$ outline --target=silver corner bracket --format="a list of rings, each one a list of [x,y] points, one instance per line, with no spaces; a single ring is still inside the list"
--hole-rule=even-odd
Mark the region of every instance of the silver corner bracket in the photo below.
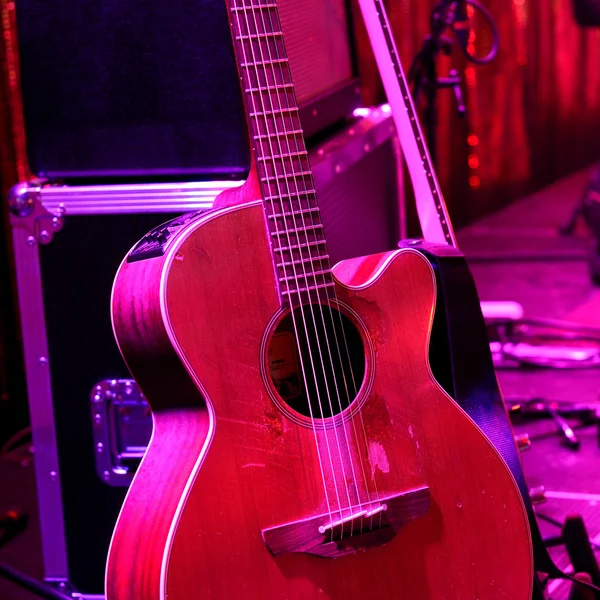
[[[11,224],[14,229],[22,228],[28,233],[27,244],[33,247],[36,243],[48,244],[52,241],[53,237],[63,226],[65,209],[64,205],[59,204],[54,212],[49,212],[43,205],[41,199],[41,193],[43,182],[34,180],[27,182],[20,182],[11,187],[7,197],[8,205],[11,216]]]

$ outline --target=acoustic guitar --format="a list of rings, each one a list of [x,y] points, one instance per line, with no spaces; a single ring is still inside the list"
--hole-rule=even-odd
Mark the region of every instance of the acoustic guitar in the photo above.
[[[127,495],[110,546],[106,578],[107,600],[322,598],[531,600],[533,576],[531,541],[524,506],[513,477],[496,450],[469,417],[440,387],[430,372],[428,350],[436,297],[435,276],[424,255],[410,248],[330,264],[275,0],[228,0],[228,9],[252,146],[252,167],[246,184],[219,197],[213,211],[182,217],[147,235],[127,256],[117,274],[112,297],[113,326],[120,350],[153,409],[154,436]]]

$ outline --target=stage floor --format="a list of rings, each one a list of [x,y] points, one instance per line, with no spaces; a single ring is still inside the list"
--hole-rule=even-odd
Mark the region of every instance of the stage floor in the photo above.
[[[459,244],[469,260],[482,300],[515,300],[524,306],[525,316],[569,320],[600,326],[600,290],[593,286],[588,273],[587,260],[588,237],[584,227],[579,227],[574,237],[566,238],[558,235],[558,227],[567,220],[571,211],[580,198],[587,181],[589,169],[575,174],[500,211],[459,232]],[[533,441],[531,449],[523,454],[523,463],[530,486],[544,486],[549,498],[537,508],[541,512],[560,521],[575,511],[582,514],[591,537],[600,542],[600,452],[596,427],[577,430],[582,446],[577,452],[562,446],[551,421],[541,420],[535,423],[516,426],[518,433],[528,432]],[[35,576],[42,575],[39,529],[37,518],[33,466],[30,460],[26,464],[13,460],[0,462],[0,511],[19,505],[30,513],[30,528],[0,551],[0,559]],[[542,396],[549,399],[573,402],[597,402],[600,385],[600,369],[574,371],[540,370],[498,371],[502,392],[508,397]],[[0,579],[0,599],[5,600],[35,600],[36,596]],[[569,586],[560,582],[550,582],[551,597],[555,600],[567,599]],[[560,567],[568,569],[568,557],[560,547],[551,551]],[[544,522],[541,529],[545,535],[558,535],[559,529]]]
[[[467,256],[482,301],[514,300],[522,304],[525,318],[559,319],[600,327],[600,289],[594,286],[589,275],[587,260],[590,242],[585,226],[581,222],[572,237],[559,236],[558,229],[568,221],[571,212],[582,196],[591,171],[586,169],[568,177],[458,232],[459,246]],[[548,500],[536,507],[537,512],[563,522],[568,514],[578,513],[582,515],[590,536],[600,543],[600,457],[598,431],[594,425],[575,430],[581,443],[580,450],[572,450],[562,445],[553,422],[547,419],[514,426],[517,434],[528,433],[533,442],[531,448],[522,455],[525,472],[530,487],[544,486]],[[600,386],[600,370],[596,368],[572,370],[534,369],[498,370],[498,378],[505,398],[541,397],[551,400],[570,402],[597,403]],[[568,598],[569,584],[554,580],[548,585],[552,600],[562,600]],[[557,547],[550,551],[560,569],[570,568],[568,556],[563,547]],[[559,528],[540,520],[543,536],[555,536],[561,533]]]

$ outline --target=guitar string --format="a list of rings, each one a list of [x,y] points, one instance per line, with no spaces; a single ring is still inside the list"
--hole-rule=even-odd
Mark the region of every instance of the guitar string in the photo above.
[[[333,336],[335,340],[335,346],[345,389],[349,404],[355,399],[358,392],[358,389],[350,355],[341,313],[341,310],[333,310],[329,298],[327,298],[327,306],[329,310],[329,318],[333,328]],[[349,367],[353,386],[353,396],[351,397],[349,389],[337,332],[335,326],[334,312],[337,313],[345,347],[347,363]],[[331,363],[340,414],[343,412],[341,397],[335,372],[335,367],[333,363],[333,358],[326,327],[322,304],[318,303],[321,313],[321,319],[323,323],[328,352]],[[354,418],[351,418],[354,435],[359,461],[366,490],[367,500],[367,504],[369,501],[370,494],[368,480],[366,475],[364,462],[361,449],[361,445]],[[352,472],[353,482],[357,482],[356,473],[354,467],[354,461],[352,457],[352,449],[350,445],[345,420],[341,418],[342,426],[350,460],[350,467]],[[362,510],[363,503],[359,486],[355,485],[357,498],[360,509]],[[361,420],[365,444],[366,447],[366,431],[362,417],[362,411],[359,411]],[[318,285],[317,276],[314,270],[314,264],[312,260],[310,262],[313,266],[313,277],[316,288]],[[273,13],[269,12],[270,30],[274,31],[273,22]],[[311,226],[315,226],[315,220],[314,213],[310,213],[310,222]],[[303,228],[306,229],[306,222],[303,211],[301,214]],[[294,140],[297,152],[300,150],[296,136],[294,136]],[[375,480],[375,494],[379,502],[379,495],[376,482]],[[283,74],[283,68],[280,66],[281,80],[285,81]],[[354,525],[354,521],[352,521],[350,535],[353,536]],[[370,528],[373,529],[373,515],[370,518]],[[333,281],[331,268],[328,268],[328,274]],[[360,530],[362,534],[363,518],[361,517]],[[294,170],[294,163],[292,158],[290,158],[292,170]],[[264,25],[264,11],[261,11],[261,17]],[[308,250],[310,259],[312,259],[311,251],[309,246]],[[330,408],[333,415],[333,407],[330,399]],[[314,183],[310,175],[312,187],[314,190]],[[334,298],[337,302],[337,298],[334,287]],[[379,518],[381,524],[381,512]],[[307,157],[307,163],[309,163],[308,155]],[[300,209],[302,203],[299,201]],[[339,457],[343,462],[343,457]],[[281,27],[280,23],[277,24]],[[287,102],[289,108],[289,102]]]
[[[358,394],[358,388],[347,341],[341,310],[332,308],[331,301],[327,298],[326,305],[328,309],[330,321],[332,325],[334,339],[345,391],[350,405],[356,398]],[[356,445],[356,450],[365,487],[366,501],[361,500],[361,493],[358,485],[356,485],[356,493],[359,507],[362,512],[363,504],[369,504],[371,496],[369,488],[369,482],[365,469],[365,462],[361,448],[362,444],[357,430],[354,416],[350,419]],[[352,394],[350,393],[338,337],[335,325],[334,313],[336,313],[344,344],[346,358],[352,380]],[[341,397],[337,385],[337,380],[333,363],[333,358],[326,330],[324,325],[325,334],[336,387],[338,404],[341,414],[345,410],[342,406]],[[349,442],[345,419],[341,418],[342,425],[346,440],[352,473],[353,481],[357,481],[351,447]],[[357,412],[361,421],[365,448],[367,448],[367,439],[361,407]],[[380,501],[376,481],[374,481],[376,501]],[[335,289],[333,289],[334,301],[340,306]],[[363,530],[363,516],[360,520],[360,534]],[[370,516],[370,530],[373,528],[373,516]],[[354,523],[352,521],[350,535],[353,536]],[[308,217],[314,226],[314,218],[312,214]],[[382,516],[380,512],[379,516],[380,526]],[[302,218],[305,227],[304,214]],[[324,321],[322,308],[321,313]],[[333,273],[330,267],[329,272]]]
[[[241,20],[239,16],[239,10],[233,10],[232,21],[237,23],[238,34],[240,37],[239,43],[241,47],[245,68],[247,71],[245,81],[243,76],[241,77],[242,81],[242,85],[248,85],[247,89],[252,89],[252,83],[250,75],[251,68],[254,68],[257,83],[257,87],[260,87],[260,79],[258,70],[256,64],[257,61],[251,37],[247,37],[252,58],[251,63],[248,59],[246,52],[243,36],[243,30],[241,26]],[[333,517],[320,449],[308,388],[306,377],[306,370],[301,352],[299,352],[299,357],[307,395],[313,432],[323,485],[325,497],[330,523],[333,523]],[[260,115],[257,109],[257,103],[253,92],[246,92],[246,96],[250,96],[255,123],[256,131],[256,135],[261,136],[260,123]],[[237,9],[242,9],[241,11],[244,15],[246,23],[247,35],[250,35],[249,23],[247,13],[247,9],[243,2],[239,5],[233,0],[232,5]],[[265,114],[265,130],[269,148],[272,156],[274,153]],[[298,329],[298,325],[294,314],[294,310],[290,310],[291,314],[295,336],[299,341]],[[294,280],[298,283],[296,268],[293,257],[293,250],[289,249],[292,257],[292,269],[294,273]],[[274,218],[276,233],[279,234],[279,228],[276,218]],[[254,144],[261,144],[261,138],[254,137]],[[271,202],[273,214],[276,214],[274,202],[272,199]],[[260,95],[263,113],[265,109],[262,100],[262,95]],[[288,245],[291,246],[291,241],[288,233]],[[277,188],[279,188],[278,180],[275,180]],[[327,443],[328,454],[330,455],[329,447]]]
[[[426,144],[424,143],[419,121],[418,121],[407,81],[401,63],[384,4],[381,0],[373,0],[373,4],[386,41],[392,63],[406,108],[409,114],[413,133],[416,139],[417,145],[421,142],[422,159],[428,174],[428,182],[431,188],[437,213],[447,239],[452,240],[453,234],[449,222],[444,214],[445,208],[434,170],[430,167],[430,159]],[[361,409],[360,418],[366,441],[366,430]],[[383,514],[379,511],[379,526],[381,526]],[[372,478],[377,489],[376,478]],[[379,503],[379,495],[377,491],[377,497]]]
[[[356,427],[355,419],[352,417],[352,422],[354,434],[357,444],[357,450],[359,454],[359,458],[368,498],[370,503],[370,497],[369,486],[360,447],[361,447]],[[362,405],[357,412],[361,423],[364,442],[366,451],[368,456],[368,443],[362,408]],[[345,349],[349,362],[350,356],[349,348],[345,331],[343,327],[341,312],[338,311],[338,315]],[[376,502],[380,505],[380,497],[377,482],[372,468],[372,476],[375,493]],[[350,370],[355,398],[358,394],[358,387],[353,369]],[[381,510],[378,514],[379,524],[379,528],[381,528],[383,515]],[[370,518],[369,530],[373,530],[373,524],[374,514]],[[361,519],[361,534],[362,532],[362,517]],[[338,353],[340,351],[338,344]]]
[[[348,344],[345,331],[343,324],[341,311],[337,310],[333,311],[328,298],[327,306],[328,305],[331,322],[333,323],[333,312],[337,312],[338,317],[343,339],[346,356],[350,370],[354,394],[353,399],[355,399],[358,392],[358,388],[350,356]],[[369,484],[365,469],[364,462],[361,449],[361,445],[354,418],[351,418],[352,424],[353,432],[367,496],[367,503],[370,498]],[[336,331],[334,326],[333,330],[345,388],[349,399],[350,395],[348,390],[348,386],[342,360],[340,346]],[[368,453],[366,430],[362,411],[362,407],[358,410],[365,447]],[[341,420],[344,425],[344,432],[348,446],[353,474],[353,480],[356,481],[350,447],[349,446],[347,433],[345,427],[345,421]],[[377,483],[375,477],[373,477],[373,482],[375,490],[375,496],[378,503],[380,498]],[[360,498],[360,493],[357,486],[357,494],[359,505],[362,510],[362,502]],[[310,213],[311,226],[314,225],[314,218],[313,213]],[[338,401],[341,413],[342,411],[341,400],[338,392]],[[372,531],[373,525],[373,515],[370,518],[370,528]],[[379,524],[381,527],[382,517],[382,513],[379,511]],[[337,303],[337,295],[334,287],[334,299]],[[305,225],[304,213],[301,213],[303,222],[303,227]],[[297,137],[294,137],[297,151],[298,149]],[[310,258],[312,258],[310,247],[308,249]],[[363,520],[361,517],[361,534]],[[330,351],[330,361],[332,359]],[[329,271],[331,275],[331,269]]]
[[[302,221],[302,229],[306,232],[306,223],[302,209],[302,205],[301,194],[307,192],[305,178],[303,183],[304,190],[300,192],[299,183],[294,166],[294,154],[292,150],[290,153],[291,144],[289,144],[289,138],[286,134],[286,140],[288,143],[288,153],[290,160],[290,167],[293,175],[296,192],[298,195],[298,206]],[[323,376],[331,415],[333,416],[334,412],[329,383],[327,379],[325,363],[317,329],[313,306],[311,301],[311,313],[316,335],[317,346],[323,369]],[[341,402],[335,370],[332,361],[327,332],[327,327],[324,318],[322,304],[318,302],[319,310],[321,314],[321,321],[326,340],[334,383],[335,390],[338,398],[338,403],[340,407],[340,412],[342,411]],[[346,476],[346,469],[344,457],[342,453],[337,428],[334,428],[334,432],[346,493],[349,510],[353,503],[351,498]],[[299,158],[299,164],[300,172],[304,171],[301,156],[305,156],[309,172],[310,168],[308,157],[305,151],[301,155],[297,135],[293,135],[296,154]],[[275,10],[276,24],[273,23],[273,12],[269,9],[269,31],[282,31],[280,20]],[[319,284],[314,269],[314,264],[312,260],[312,252],[309,245],[307,247],[309,258],[309,264],[312,265],[312,272],[315,288],[315,292],[319,297]],[[350,446],[346,430],[344,421],[342,420],[346,448],[350,451]],[[263,32],[266,28],[265,17],[265,10],[260,10]],[[356,482],[356,475],[354,471],[354,465],[352,460],[350,460],[350,467],[353,482]],[[285,85],[286,79],[283,73],[283,67],[280,66],[279,70],[281,83]],[[299,244],[301,243],[300,234],[297,230],[297,222],[293,216],[294,226],[296,230],[296,236]],[[270,45],[267,43],[268,54],[272,65],[274,65]],[[285,173],[286,167],[286,159],[281,152],[282,168]],[[293,86],[290,93],[293,100],[292,104],[297,108]],[[285,94],[287,108],[291,108],[289,97]],[[354,532],[354,522],[352,521],[350,527],[350,537]],[[327,280],[327,276],[331,277],[330,272],[322,276],[325,284]],[[330,435],[327,428],[323,428],[323,434],[326,436]],[[284,128],[287,132],[286,118],[282,117]],[[273,69],[273,76],[274,84],[277,85],[277,78]],[[281,93],[278,97],[279,107],[282,108]],[[332,464],[332,474],[336,482],[337,477]],[[314,184],[309,174],[311,189],[314,190]],[[310,283],[310,279],[306,277],[306,284],[308,289]],[[359,496],[358,499],[362,510],[362,504]],[[341,531],[341,538],[343,538],[343,525]],[[308,193],[306,198],[310,198],[312,194]],[[285,49],[285,43],[282,38],[282,43]],[[309,303],[310,301],[311,291],[309,291]],[[314,226],[314,217],[311,222]],[[315,385],[318,385],[316,379],[315,377]],[[307,236],[307,241],[309,241],[308,233]],[[306,267],[303,272],[306,274]],[[303,178],[307,176],[300,176]],[[310,272],[310,266],[308,270]]]
[[[287,132],[287,122],[282,109],[281,98],[282,94],[276,94],[277,107],[275,106],[271,92],[271,86],[269,80],[269,72],[267,69],[267,63],[271,68],[271,73],[274,86],[280,85],[278,84],[272,56],[270,41],[266,38],[266,51],[269,61],[265,60],[262,44],[257,45],[259,46],[265,78],[265,84],[271,110],[275,132],[279,134],[279,129],[277,123],[277,110],[281,114],[282,126],[285,137],[288,144],[288,152],[284,153],[279,135],[276,139],[278,140],[279,152],[281,159],[281,165],[284,177],[283,181],[288,193],[290,200],[291,212],[294,212],[293,203],[293,198],[294,194],[298,195],[299,208],[302,212],[302,203],[300,199],[300,194],[307,192],[306,188],[300,193],[299,181],[295,171],[293,158],[290,158],[292,175],[294,182],[295,190],[293,194],[290,185],[290,177],[286,170],[286,162],[283,154],[289,154],[289,140]],[[335,441],[342,470],[344,485],[349,507],[351,504],[350,493],[348,487],[341,448],[337,429],[334,429]],[[309,301],[310,311],[313,324],[316,336],[318,354],[323,372],[325,376],[325,363],[318,334],[316,318],[313,304]],[[279,19],[277,19],[277,29],[273,28],[272,12],[269,18],[270,29],[266,30],[266,25],[264,13],[265,8],[260,8],[261,4],[253,5],[251,1],[250,5],[258,9],[260,13],[260,17],[264,34],[266,31],[282,33]],[[333,462],[331,459],[331,452],[328,450],[337,499],[340,510],[340,517],[343,518],[342,505],[338,492],[337,479]],[[302,309],[302,295],[299,291],[298,296],[302,318],[305,325],[305,331],[307,335],[306,341],[309,353],[312,358],[311,346],[306,329],[306,318]],[[287,60],[287,54],[285,51],[285,43],[281,34],[275,37],[273,41],[277,60],[279,54],[278,41],[279,40],[284,50],[284,56]],[[316,374],[313,363],[314,382],[322,418],[323,418],[323,407]],[[304,261],[302,264],[303,277],[308,294],[310,300],[311,292],[309,289],[310,280],[307,276],[307,269]],[[300,237],[300,233],[297,226],[296,217],[292,215],[293,226],[299,247],[302,243]],[[333,413],[333,407],[327,379],[324,377],[326,392],[331,412]],[[255,28],[258,34],[259,28],[255,11],[253,8],[252,12]],[[329,450],[329,434],[325,427],[322,431]],[[278,175],[278,171],[275,157],[273,157],[273,171],[276,177]],[[294,112],[297,113],[297,107],[296,103],[292,106],[287,102],[289,108],[295,109]],[[315,293],[319,293],[318,283],[315,277]],[[283,76],[283,70],[280,66],[280,74],[282,82],[286,82]],[[293,99],[295,97],[293,86],[289,92]],[[289,231],[286,226],[287,224],[284,217],[284,226],[289,237]],[[313,258],[310,252],[310,246],[306,246],[309,253],[309,258]],[[270,7],[265,10],[274,9],[275,12],[277,7]],[[290,120],[293,122],[292,112],[290,111]],[[299,151],[297,144],[297,138],[294,136],[296,140],[296,150]],[[284,210],[282,198],[282,211]],[[310,241],[307,235],[307,243]],[[325,331],[325,325],[323,318],[323,323]],[[299,353],[301,349],[299,345]]]

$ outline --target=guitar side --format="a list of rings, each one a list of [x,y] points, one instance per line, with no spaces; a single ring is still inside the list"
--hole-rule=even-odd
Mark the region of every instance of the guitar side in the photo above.
[[[520,497],[505,465],[479,431],[434,382],[426,356],[435,290],[430,266],[417,253],[406,251],[343,262],[335,268],[339,299],[359,315],[366,325],[376,356],[374,381],[363,409],[370,440],[380,454],[367,465],[383,490],[397,491],[425,484],[431,489],[432,505],[428,514],[409,523],[386,545],[334,560],[294,552],[274,559],[259,533],[265,528],[321,512],[323,502],[311,433],[291,422],[273,404],[260,373],[260,350],[267,326],[279,307],[261,208],[253,205],[225,210],[208,217],[203,225],[189,227],[167,257],[123,265],[117,277],[113,302],[115,329],[123,355],[153,408],[155,433],[123,507],[111,546],[107,574],[108,600],[208,597],[272,598],[362,597],[375,594],[391,598],[497,598],[530,599],[532,573],[529,534]]]
[[[110,545],[105,576],[106,598],[152,600],[159,597],[161,566],[172,522],[197,459],[210,443],[211,419],[210,408],[198,386],[191,378],[175,347],[161,307],[162,280],[167,256],[162,257],[130,263],[123,261],[115,278],[111,298],[111,308],[113,332],[123,358],[150,405],[153,417],[153,432],[143,459],[137,470],[120,512]],[[243,186],[222,191],[215,201],[212,214],[200,218],[205,220],[231,207],[251,202],[259,196],[255,170],[251,169],[247,180]]]
[[[172,520],[197,456],[208,439],[210,427],[210,414],[200,392],[190,379],[174,349],[161,315],[159,293],[163,259],[157,259],[121,265],[113,286],[112,307],[113,328],[122,355],[153,410],[153,433],[146,452],[126,496],[110,545],[104,590],[108,599],[137,598],[151,600],[159,598],[161,565],[165,546]],[[187,444],[179,445],[177,440],[187,440]]]

